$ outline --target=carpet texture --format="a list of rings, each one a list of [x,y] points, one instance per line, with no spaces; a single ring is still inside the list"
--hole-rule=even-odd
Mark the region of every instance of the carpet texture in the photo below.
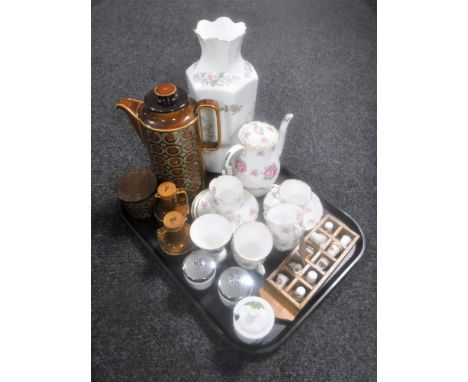
[[[376,379],[376,26],[375,1],[301,1],[115,1],[92,1],[92,375],[94,381],[215,381],[228,380],[251,381],[372,381]],[[322,304],[276,353],[260,357],[245,355],[226,347],[187,301],[163,270],[153,269],[145,258],[144,249],[119,216],[113,185],[118,174],[135,167],[148,166],[146,154],[136,134],[123,113],[114,109],[115,101],[121,97],[141,98],[155,83],[168,81],[185,86],[184,70],[200,56],[200,49],[193,31],[197,21],[204,18],[212,20],[223,15],[247,24],[247,34],[242,48],[243,56],[253,64],[260,76],[255,118],[278,125],[286,111],[296,114],[289,128],[282,163],[311,185],[316,192],[357,219],[367,235],[368,243],[366,254]]]

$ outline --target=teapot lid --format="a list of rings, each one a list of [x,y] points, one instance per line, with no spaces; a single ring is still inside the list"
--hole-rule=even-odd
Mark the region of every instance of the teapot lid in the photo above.
[[[277,144],[279,137],[277,129],[271,125],[263,122],[257,121],[252,121],[242,126],[239,132],[239,138],[242,144],[247,147],[258,150],[263,149],[267,149],[272,147]]]
[[[145,95],[144,100],[145,105],[152,111],[158,113],[166,113],[175,111],[182,108],[187,104],[189,99],[187,91],[182,88],[178,88],[174,85],[169,83],[161,83]]]

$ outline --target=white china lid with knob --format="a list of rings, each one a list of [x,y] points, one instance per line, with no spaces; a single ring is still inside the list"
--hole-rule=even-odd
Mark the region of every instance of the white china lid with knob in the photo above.
[[[252,121],[242,126],[239,132],[239,139],[243,145],[249,148],[257,150],[267,149],[273,147],[278,142],[279,136],[277,129],[271,125],[263,122],[256,121]]]
[[[272,307],[265,299],[255,296],[249,296],[239,301],[235,306],[233,311],[234,317],[234,330],[243,337],[250,340],[259,340],[265,337],[273,329],[275,317]]]

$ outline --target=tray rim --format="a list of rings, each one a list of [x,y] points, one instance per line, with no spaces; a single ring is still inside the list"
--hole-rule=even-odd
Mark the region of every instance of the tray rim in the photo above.
[[[211,328],[220,336],[221,340],[226,342],[232,347],[243,352],[254,354],[265,354],[270,353],[278,349],[298,328],[320,304],[336,286],[348,273],[362,257],[366,249],[366,238],[362,228],[355,219],[346,212],[331,204],[326,200],[319,196],[322,203],[327,211],[333,214],[333,210],[337,211],[355,224],[358,229],[362,242],[362,247],[359,253],[353,255],[354,259],[344,265],[332,279],[329,284],[325,284],[323,292],[303,314],[291,323],[291,327],[286,330],[279,340],[260,348],[247,345],[243,346],[231,340],[219,327],[217,322],[208,314],[203,306],[197,301],[193,299],[186,286],[170,269],[163,261],[157,252],[141,235],[127,217],[121,204],[120,212],[125,222],[146,248],[152,255],[151,260],[156,257],[158,262],[165,270],[189,299],[192,305],[196,307],[208,322]],[[282,168],[281,171],[287,177],[296,177],[288,169]]]

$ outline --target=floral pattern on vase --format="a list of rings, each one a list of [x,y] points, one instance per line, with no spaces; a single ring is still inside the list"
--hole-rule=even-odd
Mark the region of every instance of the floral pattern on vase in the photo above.
[[[229,105],[225,105],[220,107],[220,111],[223,111],[232,115],[234,115],[241,111],[243,105],[236,104],[233,104]]]
[[[195,32],[201,47],[201,57],[185,71],[190,95],[196,100],[209,99],[216,99],[222,108],[221,119],[221,147],[213,152],[207,152],[203,154],[207,171],[221,173],[225,157],[230,146],[237,143],[236,131],[244,124],[253,121],[258,83],[258,76],[253,65],[243,58],[241,52],[242,45],[245,35],[246,28],[244,22],[235,22],[226,17],[221,17],[213,21],[199,20]]]
[[[234,75],[230,75],[224,72],[216,73],[199,72],[194,75],[193,78],[194,81],[199,82],[204,85],[209,85],[213,87],[221,87],[230,85],[235,81],[239,79],[239,77]]]

